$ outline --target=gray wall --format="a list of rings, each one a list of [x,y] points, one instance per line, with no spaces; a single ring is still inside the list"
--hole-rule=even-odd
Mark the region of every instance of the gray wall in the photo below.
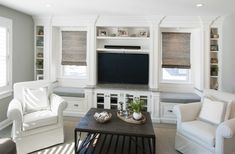
[[[222,64],[222,90],[225,91],[235,93],[235,67],[234,69],[235,63],[235,45],[234,47],[235,41],[235,14],[234,14],[227,17],[226,18],[224,22],[223,29],[223,40],[222,45],[223,43]]]
[[[34,36],[33,38],[34,30],[34,23],[32,17],[28,15],[12,9],[6,7],[2,5],[0,5],[0,16],[12,19],[13,23],[13,75],[13,83],[19,82],[22,81],[26,81],[33,80],[34,74],[34,69],[33,65],[34,61],[34,47],[33,49],[34,41]],[[11,99],[11,97],[7,97],[9,98],[1,99],[0,102],[0,122],[6,119],[6,113],[8,105]]]

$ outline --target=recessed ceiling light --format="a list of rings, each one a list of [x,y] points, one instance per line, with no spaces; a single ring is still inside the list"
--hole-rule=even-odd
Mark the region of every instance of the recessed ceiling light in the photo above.
[[[47,4],[45,5],[47,8],[51,7],[51,4]]]
[[[197,6],[195,7],[200,7],[205,6],[201,3],[199,3],[195,5]]]

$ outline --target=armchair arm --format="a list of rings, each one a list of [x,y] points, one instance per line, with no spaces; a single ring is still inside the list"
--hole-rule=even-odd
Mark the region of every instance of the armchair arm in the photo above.
[[[50,99],[51,104],[51,108],[52,112],[57,114],[58,116],[62,116],[63,114],[63,110],[66,109],[67,105],[67,102],[61,97],[55,94],[51,94]]]
[[[220,154],[235,153],[235,145],[234,147],[235,139],[235,118],[228,120],[222,123],[217,127],[216,134],[216,145],[215,150],[216,148],[216,154]]]
[[[22,105],[20,101],[16,99],[13,99],[9,104],[7,113],[7,117],[11,120],[13,120],[13,124],[12,135],[13,139],[19,135],[22,130],[23,118],[23,112]]]
[[[13,99],[9,104],[8,108],[7,117],[11,120],[16,120],[22,122],[23,117],[23,113],[22,106],[19,100],[15,99]]]
[[[195,120],[197,117],[200,111],[202,103],[200,102],[196,102],[198,103],[182,104],[174,106],[174,109],[173,110],[176,115],[177,119],[177,129],[181,128],[180,127],[182,122],[191,121]]]

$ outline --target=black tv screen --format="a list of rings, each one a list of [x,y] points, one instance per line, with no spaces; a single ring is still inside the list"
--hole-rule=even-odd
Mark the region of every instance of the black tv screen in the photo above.
[[[148,84],[149,73],[149,59],[148,54],[136,54],[116,53],[98,53],[98,83],[111,83],[132,84]]]

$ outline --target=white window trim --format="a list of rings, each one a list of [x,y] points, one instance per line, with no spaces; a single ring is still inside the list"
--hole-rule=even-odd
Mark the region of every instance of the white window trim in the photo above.
[[[87,49],[86,49],[88,53],[89,42],[88,38],[89,34],[88,28],[84,26],[80,26],[82,27],[64,27],[60,28],[60,35],[59,33],[60,43],[59,55],[58,64],[58,69],[57,78],[64,79],[70,79],[83,80],[87,80],[88,78],[88,69],[87,69],[85,78],[84,76],[65,76],[63,72],[64,72],[64,68],[62,64],[61,66],[62,54],[62,31],[86,31],[87,33]],[[88,60],[88,56],[86,56],[87,59],[85,60]]]
[[[160,40],[159,45],[160,45],[159,49],[160,47],[159,62],[159,80],[160,84],[192,84],[193,81],[192,80],[193,71],[192,56],[193,55],[192,52],[193,51],[192,48],[192,40],[190,43],[190,48],[191,46],[190,52],[191,52],[190,54],[191,68],[187,70],[189,70],[188,76],[188,80],[183,81],[177,80],[164,80],[163,77],[162,72],[163,74],[162,63],[162,32],[174,32],[191,33],[191,41],[192,39],[193,29],[187,28],[181,28],[183,29],[177,28],[161,28],[160,33]]]
[[[8,52],[7,54],[8,56],[7,67],[8,73],[7,71],[8,85],[0,88],[0,99],[7,97],[11,95],[12,95],[12,38],[13,34],[12,27],[12,23],[13,23],[11,19],[6,18],[2,17],[0,17],[0,25],[6,27],[7,27],[9,39],[8,37],[8,46],[7,44],[8,50],[7,48]]]

